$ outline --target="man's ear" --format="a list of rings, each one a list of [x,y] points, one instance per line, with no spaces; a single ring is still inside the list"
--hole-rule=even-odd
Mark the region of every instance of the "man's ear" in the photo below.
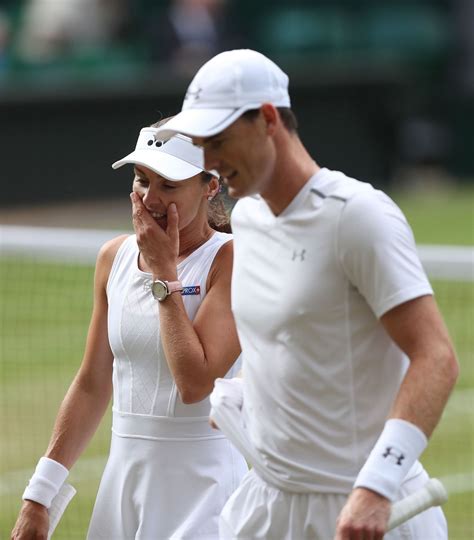
[[[277,109],[274,105],[268,103],[264,103],[260,108],[262,115],[264,121],[266,125],[267,133],[271,136],[275,131],[276,127],[280,120],[279,113]]]

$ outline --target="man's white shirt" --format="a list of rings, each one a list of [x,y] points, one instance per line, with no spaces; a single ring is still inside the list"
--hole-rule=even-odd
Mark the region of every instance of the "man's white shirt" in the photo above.
[[[388,310],[409,300],[433,293],[418,257],[412,232],[402,213],[388,196],[369,185],[350,178],[339,172],[322,169],[309,180],[282,214],[275,217],[261,197],[248,197],[237,202],[232,214],[235,253],[232,288],[232,304],[243,352],[244,398],[244,419],[250,440],[270,470],[292,490],[302,492],[347,493],[381,431],[409,361],[388,336],[378,319]]]

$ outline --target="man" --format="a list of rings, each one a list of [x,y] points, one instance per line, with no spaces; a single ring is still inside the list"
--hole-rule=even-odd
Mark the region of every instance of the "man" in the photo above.
[[[230,195],[239,199],[231,216],[235,242],[232,304],[243,352],[243,417],[248,439],[265,467],[265,475],[251,471],[228,502],[221,516],[222,538],[258,538],[381,539],[385,533],[392,502],[421,487],[429,477],[417,461],[438,421],[457,377],[458,367],[453,348],[416,252],[413,235],[400,209],[383,193],[366,184],[318,166],[299,139],[288,93],[288,77],[266,57],[252,50],[236,50],[218,54],[199,70],[187,90],[182,111],[158,133],[163,139],[178,131],[189,136],[204,149],[206,169],[215,169],[226,179]],[[390,539],[413,538],[434,540],[447,537],[446,524],[440,508],[423,513],[385,536]]]

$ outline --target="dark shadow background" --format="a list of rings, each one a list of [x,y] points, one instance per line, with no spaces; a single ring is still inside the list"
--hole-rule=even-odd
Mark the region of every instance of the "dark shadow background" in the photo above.
[[[0,1],[0,147],[2,151],[1,207],[30,203],[108,198],[124,195],[123,182],[129,171],[112,171],[110,164],[133,149],[139,128],[179,111],[185,90],[196,69],[215,52],[234,47],[252,47],[271,56],[289,75],[293,108],[300,122],[300,136],[318,163],[390,190],[402,182],[407,185],[423,176],[426,182],[468,183],[474,180],[474,45],[474,2],[470,0],[321,0],[305,1],[195,0],[157,1],[97,0],[116,15],[111,29],[104,26],[104,41],[89,35],[71,37],[63,27],[58,36],[39,37],[34,32],[45,27],[31,22],[34,0]],[[193,33],[197,26],[196,5],[208,14],[203,32],[184,43],[184,34]],[[185,31],[176,31],[172,18],[176,5],[191,12],[183,16]],[[92,22],[98,20],[97,14],[89,13]]]

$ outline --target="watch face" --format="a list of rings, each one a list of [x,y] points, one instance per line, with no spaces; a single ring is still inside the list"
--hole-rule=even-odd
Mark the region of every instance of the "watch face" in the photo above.
[[[160,301],[164,300],[167,297],[168,293],[168,289],[165,283],[161,281],[157,280],[152,283],[152,285],[151,290],[154,297],[156,299]]]

